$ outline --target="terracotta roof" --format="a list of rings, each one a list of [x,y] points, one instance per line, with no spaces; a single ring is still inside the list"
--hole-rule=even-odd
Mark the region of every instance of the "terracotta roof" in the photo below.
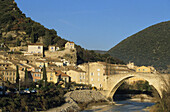
[[[39,43],[31,43],[27,45],[39,45],[43,46],[43,44]]]
[[[56,74],[54,75],[58,76],[61,75],[61,77],[70,77],[68,75],[60,71],[56,71]]]

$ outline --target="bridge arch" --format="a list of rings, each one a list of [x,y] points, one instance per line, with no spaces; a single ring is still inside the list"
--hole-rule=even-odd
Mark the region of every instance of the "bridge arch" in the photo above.
[[[108,85],[109,91],[107,95],[108,98],[112,98],[117,90],[125,80],[126,80],[133,77],[141,78],[149,82],[149,86],[150,85],[156,90],[160,97],[162,96],[161,88],[160,84],[161,86],[161,84],[159,79],[161,78],[156,78],[158,76],[153,77],[155,78],[152,77],[150,77],[150,75],[152,76],[153,74],[147,74],[143,75],[137,74],[133,75],[135,74],[128,74],[130,75],[125,74],[124,75],[114,76],[110,76],[108,82],[109,80]]]

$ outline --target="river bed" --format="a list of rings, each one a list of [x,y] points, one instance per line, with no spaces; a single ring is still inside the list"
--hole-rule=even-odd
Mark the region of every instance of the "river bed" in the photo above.
[[[141,102],[129,100],[125,100],[123,101],[118,101],[114,102],[117,104],[113,105],[98,105],[92,106],[89,108],[85,110],[81,111],[82,112],[149,112],[149,107],[150,107],[156,103],[148,102]]]

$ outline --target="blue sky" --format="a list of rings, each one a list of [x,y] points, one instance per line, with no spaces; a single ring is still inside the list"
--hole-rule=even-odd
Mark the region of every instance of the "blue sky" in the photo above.
[[[170,0],[15,0],[18,6],[26,15],[26,16],[31,18],[37,22],[41,23],[41,24],[50,29],[54,29],[57,31],[58,35],[67,40],[72,41],[86,49],[93,50],[108,50],[129,36],[138,32],[147,27],[155,24],[161,22],[170,20]]]

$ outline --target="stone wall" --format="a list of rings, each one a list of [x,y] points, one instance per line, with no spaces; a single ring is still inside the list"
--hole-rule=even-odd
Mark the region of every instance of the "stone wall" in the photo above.
[[[62,57],[67,60],[71,62],[72,63],[76,63],[77,62],[77,58],[76,49],[64,49],[66,50],[52,52],[50,51],[45,51],[45,57],[49,57],[53,59],[58,59],[56,58]]]

